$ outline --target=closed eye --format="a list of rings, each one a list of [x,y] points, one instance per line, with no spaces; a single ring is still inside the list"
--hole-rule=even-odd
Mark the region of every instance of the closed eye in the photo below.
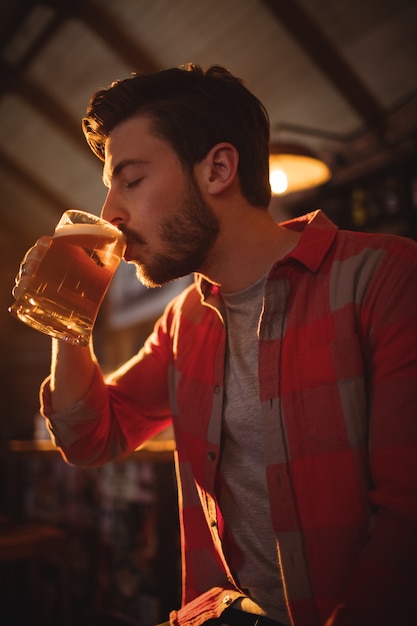
[[[138,178],[130,182],[127,182],[125,186],[126,186],[127,190],[128,189],[134,188],[136,186],[141,182],[142,178]]]

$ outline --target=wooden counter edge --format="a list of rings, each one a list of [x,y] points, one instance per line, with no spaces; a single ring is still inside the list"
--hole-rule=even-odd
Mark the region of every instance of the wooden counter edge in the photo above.
[[[130,453],[117,461],[122,461],[134,459],[158,462],[170,461],[173,459],[173,455],[175,448],[175,441],[170,439],[166,440],[151,439],[131,453]],[[15,453],[38,454],[54,454],[61,455],[60,451],[50,439],[34,439],[32,440],[9,440],[8,445],[9,451]]]

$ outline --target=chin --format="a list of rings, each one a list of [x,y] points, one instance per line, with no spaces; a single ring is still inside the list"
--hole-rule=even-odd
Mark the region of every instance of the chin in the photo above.
[[[139,282],[143,285],[148,288],[157,288],[162,286],[168,282],[168,280],[161,281],[151,277],[148,272],[144,270],[143,266],[136,263],[136,276]]]

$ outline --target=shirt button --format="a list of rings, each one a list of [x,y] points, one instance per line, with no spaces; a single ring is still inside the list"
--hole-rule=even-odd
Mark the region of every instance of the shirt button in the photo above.
[[[209,461],[214,461],[216,457],[216,456],[215,452],[211,451],[209,453],[208,451],[207,457]]]
[[[232,599],[230,595],[225,595],[223,599],[223,604],[228,605],[230,605],[232,603]]]
[[[221,389],[220,385],[215,385],[214,389],[214,393],[217,394],[221,393],[220,392],[220,388]]]

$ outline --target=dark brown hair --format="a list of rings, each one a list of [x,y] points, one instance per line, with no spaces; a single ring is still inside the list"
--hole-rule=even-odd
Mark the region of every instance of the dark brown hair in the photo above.
[[[192,171],[194,165],[202,160],[213,146],[221,142],[230,142],[239,152],[239,177],[242,193],[253,206],[265,207],[269,205],[271,194],[269,180],[269,118],[265,107],[246,87],[243,82],[221,66],[211,66],[205,71],[199,65],[189,64],[182,67],[165,70],[151,74],[136,74],[129,78],[112,83],[109,88],[98,91],[92,98],[83,121],[83,130],[89,145],[95,154],[103,161],[105,142],[111,131],[120,123],[136,115],[148,115],[152,122],[154,131],[172,146],[186,169]]]

